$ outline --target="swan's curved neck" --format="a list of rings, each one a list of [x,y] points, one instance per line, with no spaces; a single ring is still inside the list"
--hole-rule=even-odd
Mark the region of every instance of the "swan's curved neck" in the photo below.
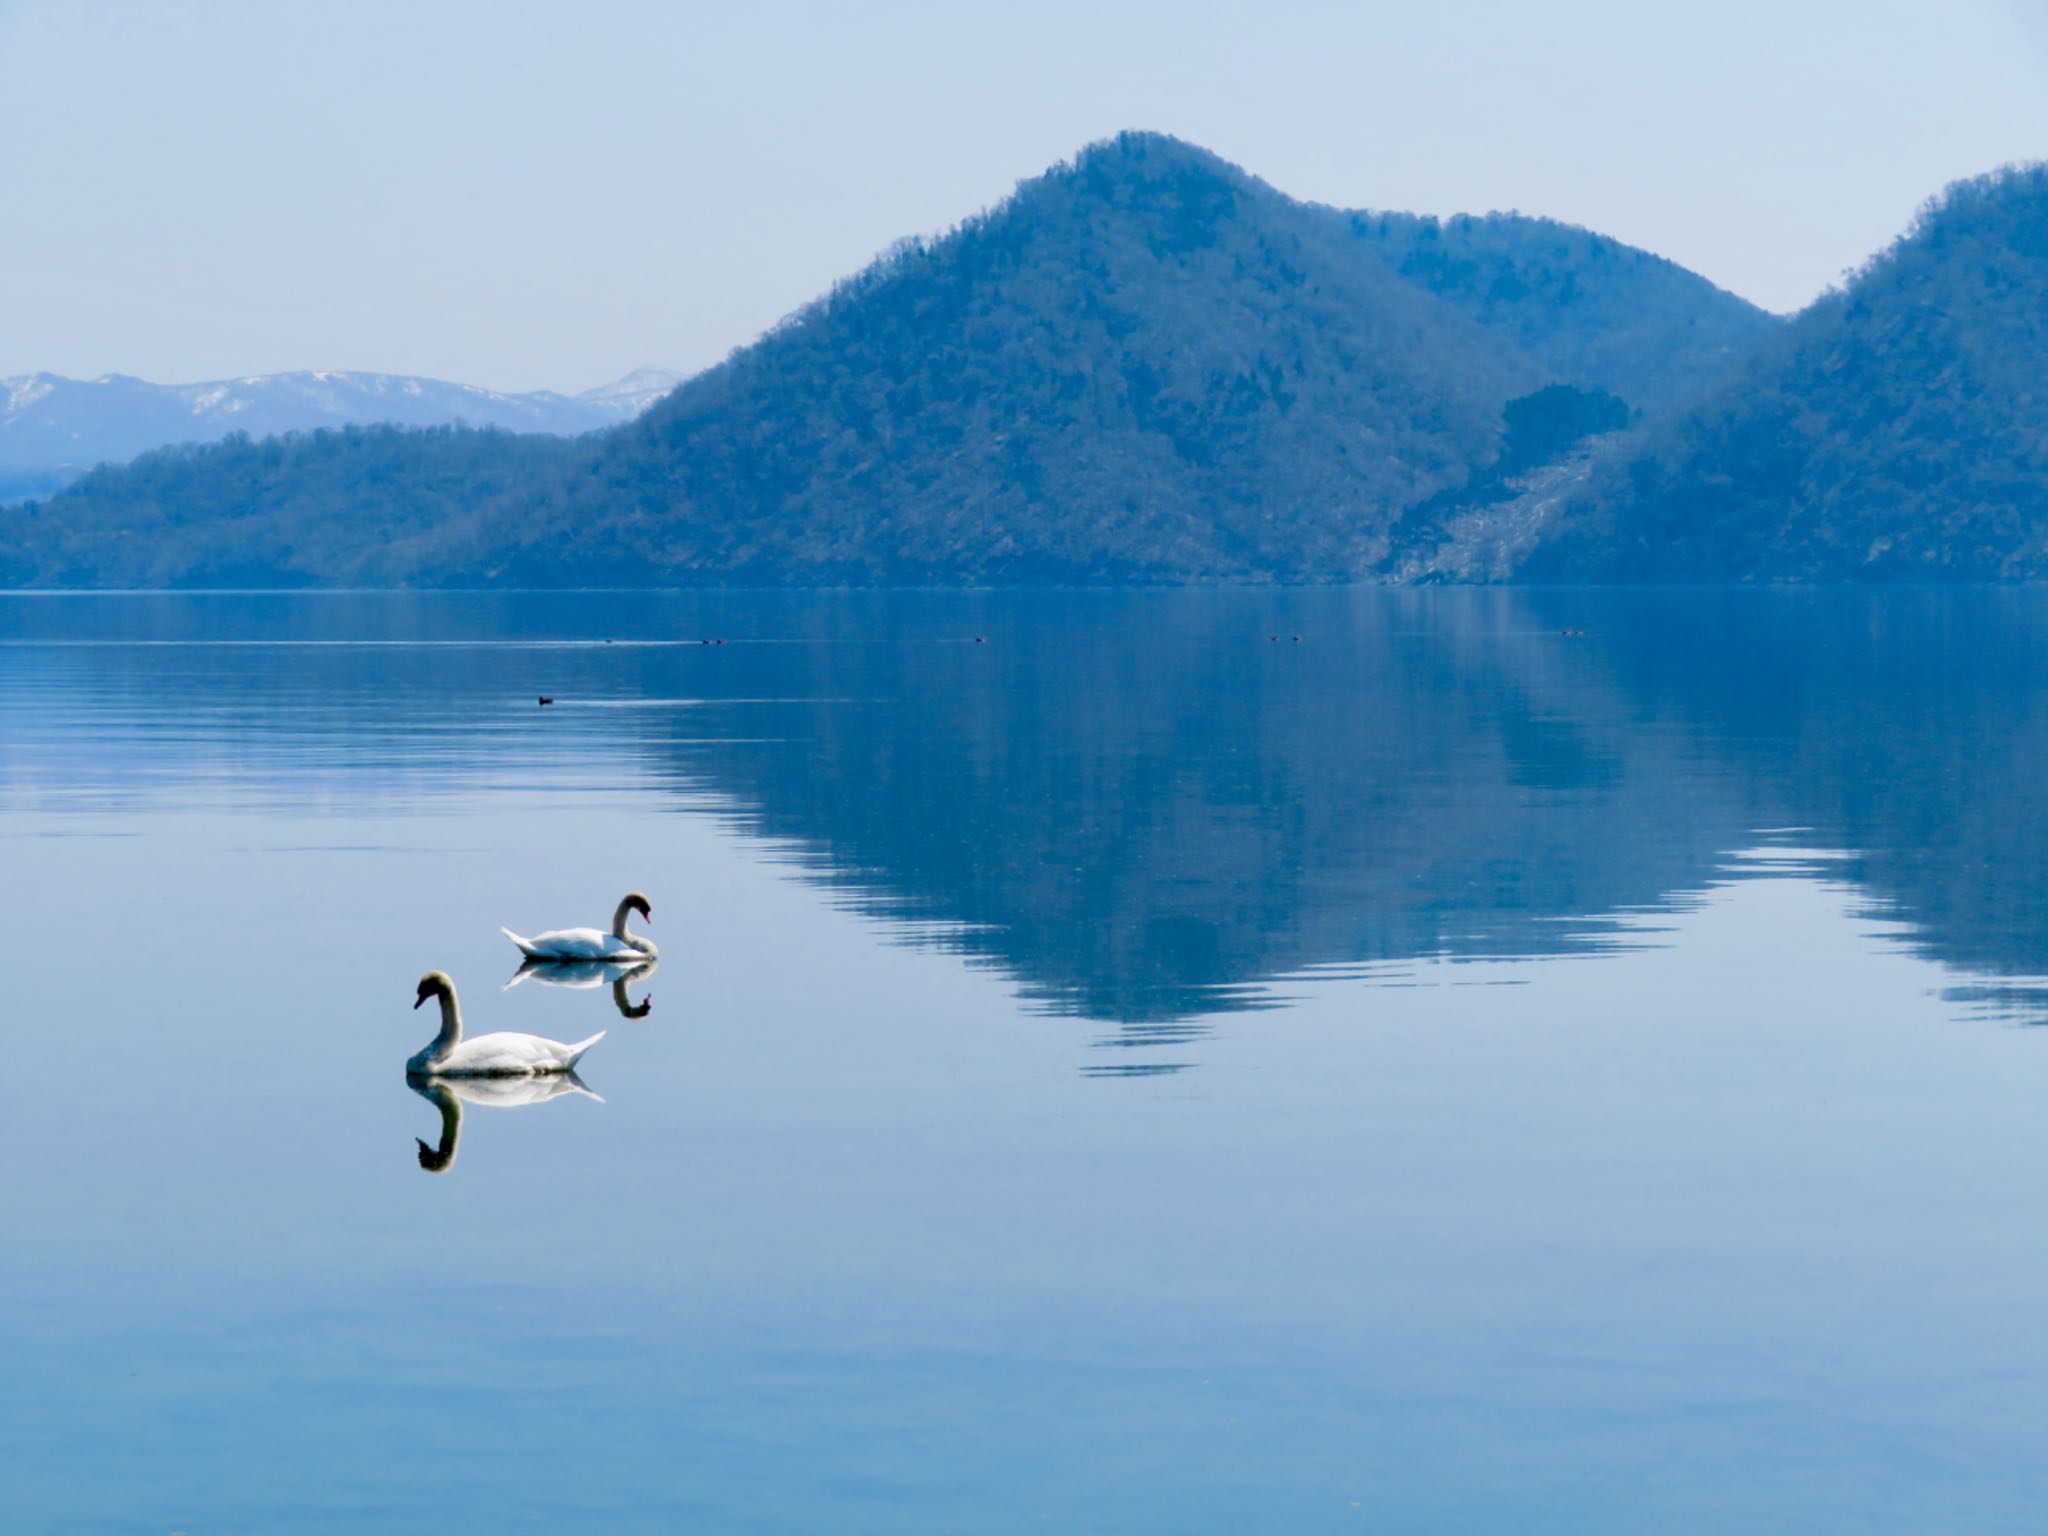
[[[632,910],[630,901],[622,900],[616,909],[611,930],[613,936],[623,940],[629,937],[626,926],[628,918]]]
[[[462,1039],[462,1025],[458,1001],[451,987],[440,991],[438,996],[441,1018],[441,1029],[429,1049],[430,1058],[437,1060],[443,1058]]]
[[[438,1145],[430,1149],[425,1141],[417,1139],[419,1165],[430,1173],[444,1173],[453,1163],[458,1143],[462,1119],[460,1100],[445,1088],[437,1084],[425,1094],[438,1107],[441,1118],[441,1129]]]

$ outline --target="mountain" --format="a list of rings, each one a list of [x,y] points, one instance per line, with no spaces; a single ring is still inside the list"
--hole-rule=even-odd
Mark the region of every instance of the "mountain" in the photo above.
[[[681,374],[645,367],[613,383],[570,396],[549,391],[513,394],[411,376],[340,372],[296,372],[167,386],[117,374],[84,382],[46,373],[0,378],[0,500],[12,494],[46,494],[98,464],[124,462],[149,449],[172,444],[215,441],[235,431],[261,437],[325,426],[387,424],[431,426],[460,422],[510,431],[573,435],[629,420],[681,381]]]
[[[408,474],[404,442],[350,438],[264,454],[243,447],[158,457],[128,474],[101,474],[56,501],[14,541],[28,580],[183,580],[220,569],[218,552],[183,558],[153,541],[208,543],[193,506],[252,522],[229,537],[256,580],[569,581],[1336,578],[1370,573],[1390,555],[1389,532],[1402,512],[1454,491],[1503,457],[1511,406],[1571,377],[1654,405],[1704,383],[1771,320],[1670,264],[1558,224],[1504,216],[1443,222],[1303,206],[1198,149],[1152,135],[1124,135],[1023,186],[1006,204],[940,240],[903,247],[629,427],[533,476],[482,475],[466,490],[443,473],[452,457],[483,463],[488,446],[421,445],[422,492],[391,509],[392,478]],[[375,470],[367,510],[353,521],[340,513],[352,475]]]
[[[1696,388],[1726,364],[1722,348],[1771,328],[1769,317],[1663,262],[1604,259],[1606,244],[1539,221],[1503,218],[1456,224],[1449,238],[1538,277],[1592,251],[1568,315],[1557,317],[1559,280],[1494,283],[1477,303],[1448,297],[1398,269],[1373,219],[1295,202],[1213,155],[1161,135],[1125,134],[1022,186],[1008,202],[937,241],[907,245],[598,445],[589,464],[538,499],[529,521],[490,514],[431,536],[404,558],[469,579],[544,583],[630,569],[635,580],[916,581],[1335,579],[1369,573],[1388,553],[1388,530],[1403,509],[1462,482],[1500,452],[1508,403],[1559,380],[1547,357],[1598,356],[1602,379],[1664,399],[1679,355],[1694,359]],[[1714,338],[1685,354],[1673,336]]]
[[[1772,319],[1672,265],[1546,221],[1501,216],[1437,224],[1300,204],[1200,148],[1135,132],[1094,146],[943,237],[907,243],[626,424],[548,460],[546,473],[486,473],[466,492],[443,472],[457,458],[485,463],[486,444],[421,448],[432,491],[394,508],[392,478],[408,475],[403,441],[311,440],[284,454],[241,447],[174,454],[92,477],[0,529],[17,580],[187,580],[175,545],[199,532],[191,507],[262,507],[261,521],[229,534],[255,579],[357,583],[1003,582],[1359,579],[1381,570],[1403,512],[1467,485],[1504,459],[1511,403],[1560,385],[1653,404],[1708,385],[1737,348],[1776,329]],[[373,471],[376,512],[351,544],[344,508],[351,473]]]
[[[1523,577],[1613,580],[1900,580],[2009,579],[2048,576],[2048,396],[2040,366],[2048,351],[2048,169],[2034,165],[1959,183],[1926,208],[1907,235],[1770,339],[1699,403],[1622,441],[1550,515],[1554,525],[1517,569]]]

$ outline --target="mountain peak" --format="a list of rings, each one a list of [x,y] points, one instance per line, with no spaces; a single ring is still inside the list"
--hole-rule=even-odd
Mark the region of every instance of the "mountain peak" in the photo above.
[[[1858,291],[1866,291],[1890,281],[1886,273],[1917,265],[1923,254],[1950,253],[1956,246],[1979,242],[1997,248],[1997,258],[2048,261],[2048,162],[2014,162],[1982,174],[1952,182],[1921,205],[1907,230],[1846,275],[1845,287],[1832,289],[1815,308],[1822,309]]]
[[[1934,227],[1987,215],[1998,216],[2018,211],[2048,218],[2048,161],[2013,162],[1983,174],[1953,182],[1925,204],[1906,239]]]
[[[1212,151],[1168,133],[1150,130],[1127,129],[1085,145],[1074,157],[1072,164],[1078,169],[1100,167],[1112,169],[1126,167],[1149,170],[1194,168],[1240,180],[1252,180],[1250,174]]]
[[[1212,215],[1234,211],[1239,195],[1256,192],[1281,203],[1288,201],[1248,172],[1208,150],[1164,133],[1128,130],[1085,146],[1071,161],[1054,166],[1043,176],[1020,186],[1015,202],[1031,204],[1036,188],[1059,188],[1136,212],[1155,212],[1165,206]]]

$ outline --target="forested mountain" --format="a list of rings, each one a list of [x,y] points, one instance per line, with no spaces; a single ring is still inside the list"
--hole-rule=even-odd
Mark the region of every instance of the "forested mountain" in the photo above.
[[[1404,276],[1492,330],[1501,331],[1563,381],[1620,396],[1642,411],[1653,412],[1696,395],[1782,322],[1668,260],[1587,230],[1545,219],[1499,214],[1442,219],[1399,213],[1344,214],[1351,236],[1371,246]]]
[[[0,508],[0,584],[72,587],[291,587],[365,579],[375,551],[443,524],[463,509],[501,498],[575,453],[574,439],[455,428],[351,427],[258,440],[237,435],[217,444],[166,448],[142,456],[126,467],[95,470],[70,491],[47,502]]]
[[[475,575],[531,582],[554,580],[568,548],[606,569],[646,561],[643,579],[1329,579],[1367,575],[1389,554],[1388,529],[1404,509],[1458,484],[1499,455],[1506,404],[1559,378],[1523,341],[1577,326],[1623,387],[1667,375],[1672,331],[1727,330],[1728,297],[1699,279],[1651,292],[1640,269],[1618,262],[1588,267],[1571,318],[1529,319],[1522,309],[1556,310],[1557,295],[1532,282],[1479,305],[1453,301],[1400,273],[1380,245],[1330,210],[1295,203],[1216,157],[1166,137],[1131,134],[1093,148],[944,239],[904,248],[602,443],[590,466],[554,488],[510,551],[458,526],[417,556],[427,569],[451,569],[465,549],[486,554]],[[1502,220],[1494,244],[1505,250],[1520,231],[1534,252],[1556,229]]]
[[[421,377],[353,372],[294,372],[176,385],[159,384],[119,374],[81,381],[47,373],[0,378],[0,501],[51,492],[101,463],[121,463],[156,447],[217,440],[236,432],[261,437],[322,427],[381,424],[428,426],[465,423],[473,427],[572,435],[627,421],[680,382],[680,374],[645,367],[609,384],[571,395],[548,391],[508,393]]]
[[[1510,403],[1558,384],[1593,387],[1632,405],[1702,386],[1770,319],[1667,263],[1544,221],[1494,217],[1439,226],[1299,204],[1208,153],[1160,135],[1128,134],[1089,149],[943,238],[906,244],[622,428],[516,466],[491,462],[495,439],[447,435],[420,446],[421,488],[408,488],[407,439],[316,436],[284,450],[246,444],[164,457],[90,478],[33,514],[0,515],[0,540],[17,550],[16,580],[83,582],[180,581],[220,561],[183,547],[211,517],[236,518],[248,563],[310,581],[593,583],[1286,579],[1353,580],[1380,570],[1403,512],[1469,483],[1502,460]],[[362,473],[369,507],[355,508],[351,477]]]
[[[1557,513],[1557,527],[1518,571],[1530,577],[1709,580],[2007,579],[2048,574],[2048,222],[2048,169],[2031,166],[1957,184],[1930,206],[1902,239],[1773,338],[1697,405],[1630,438]]]

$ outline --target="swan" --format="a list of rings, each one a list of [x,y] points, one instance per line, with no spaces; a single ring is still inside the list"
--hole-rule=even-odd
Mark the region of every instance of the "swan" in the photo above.
[[[498,1107],[518,1107],[541,1103],[572,1093],[603,1103],[603,1098],[586,1087],[572,1070],[538,1077],[449,1079],[415,1078],[409,1080],[414,1091],[436,1106],[442,1119],[438,1145],[430,1147],[425,1140],[417,1138],[419,1165],[429,1173],[444,1173],[454,1162],[462,1126],[464,1103]]]
[[[571,1072],[586,1051],[604,1037],[604,1031],[571,1045],[524,1033],[494,1033],[463,1041],[461,1018],[454,985],[444,972],[435,971],[421,977],[414,1009],[437,995],[441,1013],[441,1029],[433,1042],[406,1062],[407,1077],[514,1077]]]
[[[651,939],[626,933],[627,916],[636,910],[646,921],[651,921],[651,909],[645,895],[632,891],[619,902],[609,934],[590,928],[549,931],[527,939],[506,928],[500,928],[528,958],[545,961],[651,960],[660,953]]]
[[[530,958],[523,958],[519,968],[501,990],[509,990],[530,979],[544,986],[581,990],[610,986],[615,1006],[623,1017],[633,1019],[645,1017],[651,1010],[651,994],[635,1005],[627,995],[627,985],[642,983],[658,970],[658,961],[543,961]]]

